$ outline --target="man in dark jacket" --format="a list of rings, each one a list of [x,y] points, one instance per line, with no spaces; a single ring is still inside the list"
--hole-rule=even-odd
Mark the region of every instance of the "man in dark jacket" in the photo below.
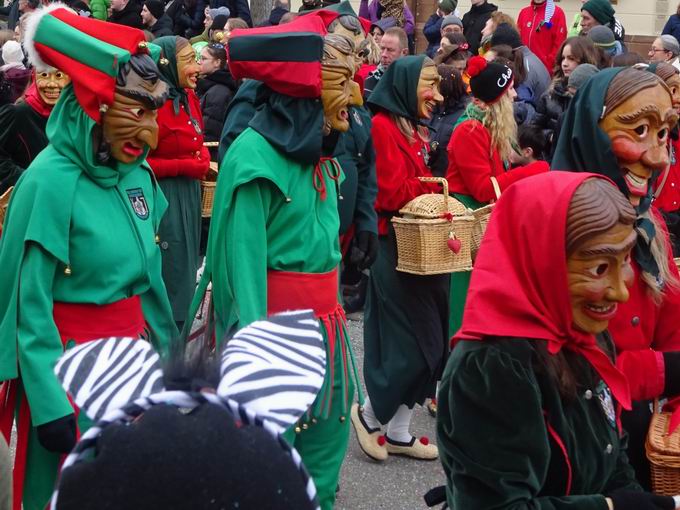
[[[248,0],[211,0],[208,2],[205,3],[211,8],[216,8],[226,6],[230,12],[230,17],[237,17],[242,19],[247,23],[249,27],[253,26],[251,14],[248,2]]]
[[[258,26],[271,26],[278,25],[281,19],[286,13],[290,12],[290,5],[288,0],[275,0],[269,18]]]
[[[140,29],[144,29],[144,25],[141,16],[141,6],[137,0],[111,0],[110,9],[111,7],[111,14],[107,21],[118,24]]]
[[[441,37],[441,25],[444,17],[454,12],[457,6],[458,0],[440,0],[437,11],[432,15],[424,25],[423,32],[428,42],[428,46],[425,53],[428,57],[433,58],[440,44]]]
[[[469,50],[474,56],[478,53],[481,37],[481,32],[493,12],[498,10],[497,6],[489,3],[485,0],[472,0],[472,5],[470,10],[463,17],[464,34],[469,45]]]
[[[153,34],[154,38],[173,35],[173,27],[172,20],[165,13],[163,3],[159,0],[146,0],[141,11],[141,17],[145,27],[148,30]]]

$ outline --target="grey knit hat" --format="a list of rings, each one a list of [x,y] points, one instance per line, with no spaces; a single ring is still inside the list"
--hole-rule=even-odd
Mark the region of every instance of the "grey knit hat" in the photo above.
[[[568,81],[568,87],[576,89],[579,89],[590,77],[599,72],[599,70],[596,66],[591,64],[585,63],[586,64],[581,64],[576,67],[569,76]]]
[[[462,30],[463,26],[462,21],[456,16],[452,14],[451,14],[444,17],[441,24],[441,30],[442,30],[447,26],[452,25],[456,25],[460,27]]]
[[[607,50],[614,47],[616,42],[614,32],[608,27],[603,25],[599,25],[594,27],[588,32],[587,37],[591,39],[595,46],[597,46]]]
[[[675,56],[680,55],[680,44],[676,38],[671,35],[667,34],[659,37],[661,41],[664,50],[670,52]]]
[[[210,17],[214,20],[217,16],[222,15],[229,17],[230,15],[230,10],[225,6],[221,6],[223,7],[213,8],[209,9],[209,13]]]

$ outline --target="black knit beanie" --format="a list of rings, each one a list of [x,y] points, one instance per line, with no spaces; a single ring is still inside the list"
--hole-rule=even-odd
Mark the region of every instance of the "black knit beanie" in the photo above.
[[[490,104],[494,103],[500,99],[505,92],[513,84],[513,71],[507,66],[502,64],[491,62],[487,62],[483,57],[475,56],[468,61],[467,72],[470,77],[470,86],[474,97],[485,103]]]
[[[522,46],[523,44],[521,40],[520,34],[507,23],[500,23],[497,27],[492,36],[491,41],[491,46],[504,45],[509,45],[513,50]]]
[[[164,13],[164,4],[159,0],[147,0],[143,3],[147,8],[154,18],[158,19],[162,17]]]
[[[217,15],[213,20],[212,24],[210,28],[212,30],[224,30],[228,20],[228,17],[224,15]]]

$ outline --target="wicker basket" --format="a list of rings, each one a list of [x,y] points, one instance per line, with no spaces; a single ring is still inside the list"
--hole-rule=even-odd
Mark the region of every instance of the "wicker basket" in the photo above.
[[[475,220],[472,231],[472,242],[471,251],[473,260],[475,259],[480,246],[495,204],[493,203],[474,210],[473,213]]]
[[[653,491],[659,494],[672,496],[680,494],[680,428],[669,435],[668,431],[672,412],[662,412],[658,399],[654,404],[654,409],[645,445],[647,457],[650,462],[651,474]]]
[[[214,200],[214,197],[218,172],[218,162],[210,162],[210,169],[206,175],[205,179],[201,181],[202,216],[203,217],[211,217]]]
[[[472,232],[475,219],[472,212],[455,199],[448,196],[448,184],[445,178],[422,177],[421,180],[427,182],[440,182],[443,187],[443,194],[427,194],[417,197],[404,206],[399,212],[404,217],[392,217],[392,222],[396,235],[398,258],[397,270],[413,274],[424,275],[444,274],[453,272],[468,271],[472,269],[471,249],[472,245]],[[460,241],[460,249],[457,254],[450,250],[448,243],[449,239],[456,239]]]
[[[2,229],[2,227],[8,206],[13,187],[10,187],[5,193],[0,196],[0,232]]]

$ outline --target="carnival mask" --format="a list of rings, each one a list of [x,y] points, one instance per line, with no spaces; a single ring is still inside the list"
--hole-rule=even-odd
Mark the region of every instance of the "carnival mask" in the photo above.
[[[585,241],[567,260],[568,280],[573,323],[576,328],[586,333],[597,334],[605,330],[610,320],[614,318],[618,304],[627,301],[629,294],[627,287],[632,283],[634,275],[630,262],[630,252],[636,241],[636,235],[632,226],[619,223],[605,233],[597,235]]]
[[[680,74],[674,74],[670,79],[666,80],[666,84],[670,90],[673,109],[680,114]]]
[[[165,83],[147,72],[144,78],[132,69],[128,74],[125,85],[116,87],[114,102],[103,115],[102,126],[104,140],[109,144],[111,157],[123,163],[131,163],[139,159],[147,148],[155,149],[157,145],[158,127],[156,120],[157,114],[156,110],[164,103],[167,96],[167,87]],[[147,65],[153,65],[151,59]]]
[[[200,67],[197,63],[195,53],[193,49],[190,45],[186,45],[178,51],[176,56],[177,62],[178,84],[180,88],[184,88],[195,89],[197,84],[198,76],[200,72]]]
[[[417,89],[418,105],[418,117],[422,119],[429,119],[437,103],[441,103],[443,98],[439,90],[439,86],[441,78],[434,65],[428,65],[423,67],[421,71]]]
[[[39,72],[36,76],[36,85],[41,98],[47,105],[56,105],[62,90],[70,83],[70,77],[61,71],[57,70],[54,70],[50,72]]]
[[[677,123],[678,115],[673,109],[670,96],[667,89],[661,83],[654,87],[645,89],[631,96],[605,115],[599,124],[601,129],[606,132],[611,141],[613,152],[624,175],[624,179],[629,191],[629,197],[633,205],[637,205],[642,197],[647,195],[649,182],[654,172],[665,170],[669,163],[669,156],[667,148],[668,137],[671,127]]]
[[[355,71],[354,56],[354,48],[351,40],[343,36],[332,34],[327,36],[324,51],[324,58],[322,62],[322,85],[321,98],[324,114],[324,135],[328,135],[332,129],[343,132],[349,130],[349,119],[348,106],[363,104],[360,89],[357,83],[352,80]],[[341,49],[332,44],[337,44]]]

